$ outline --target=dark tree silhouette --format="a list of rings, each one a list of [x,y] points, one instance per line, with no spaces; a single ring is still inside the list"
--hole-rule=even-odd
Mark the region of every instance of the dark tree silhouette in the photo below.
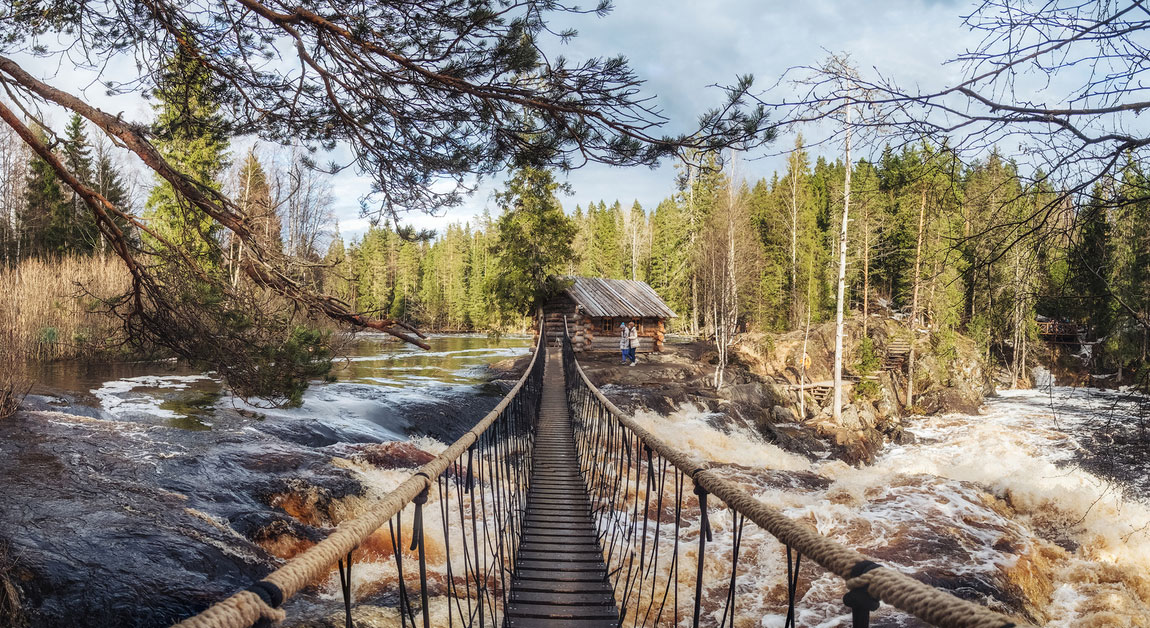
[[[769,139],[764,109],[746,105],[750,77],[740,78],[722,107],[703,114],[696,131],[679,136],[657,135],[665,118],[640,91],[641,83],[621,57],[573,61],[545,54],[547,46],[575,34],[553,32],[546,25],[555,12],[586,12],[551,0],[495,1],[306,0],[302,2],[243,0],[197,3],[156,0],[28,1],[0,7],[0,82],[9,100],[0,103],[0,117],[85,200],[102,235],[133,274],[132,292],[112,304],[135,337],[221,369],[237,392],[275,397],[283,378],[266,378],[268,368],[296,370],[299,378],[316,374],[308,355],[323,355],[309,344],[305,354],[291,341],[300,316],[324,316],[353,326],[374,328],[421,345],[416,333],[397,322],[354,311],[336,297],[317,293],[289,257],[263,243],[232,200],[169,163],[153,143],[153,128],[98,109],[74,94],[34,76],[12,58],[18,54],[46,56],[93,70],[109,91],[119,93],[172,89],[163,79],[173,58],[193,69],[199,89],[220,105],[220,115],[186,121],[236,135],[254,135],[268,141],[300,142],[312,149],[352,148],[354,162],[329,166],[331,171],[352,166],[374,178],[369,210],[394,221],[405,211],[432,211],[458,204],[476,180],[514,165],[570,169],[592,161],[618,165],[650,165],[685,148],[711,150],[734,144],[753,146]],[[244,286],[234,288],[228,278],[82,182],[33,132],[26,121],[47,103],[78,113],[136,156],[172,187],[182,210],[210,218],[246,248]],[[274,315],[250,316],[269,293],[294,305]],[[111,61],[132,60],[141,71],[130,78],[106,71]],[[586,13],[606,14],[607,2]],[[220,238],[205,237],[208,246],[218,247]]]

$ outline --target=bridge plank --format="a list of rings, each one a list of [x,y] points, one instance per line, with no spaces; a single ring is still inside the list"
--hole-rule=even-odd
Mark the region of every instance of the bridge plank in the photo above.
[[[505,613],[504,628],[617,628],[619,613],[607,574],[575,448],[570,414],[566,404],[562,363],[558,350],[549,350],[544,379],[543,394],[528,494],[508,606]]]

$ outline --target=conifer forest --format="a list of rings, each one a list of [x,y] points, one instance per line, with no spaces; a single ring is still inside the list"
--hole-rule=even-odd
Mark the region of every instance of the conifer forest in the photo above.
[[[717,90],[725,104],[701,115],[696,129],[678,136],[655,136],[662,115],[632,88],[641,82],[622,59],[599,59],[579,67],[547,64],[536,39],[551,33],[532,10],[511,21],[479,9],[469,18],[490,26],[500,54],[488,65],[476,60],[488,42],[479,36],[442,53],[489,82],[470,105],[447,98],[408,99],[407,89],[452,90],[432,73],[390,75],[384,90],[362,78],[381,71],[378,46],[320,19],[310,41],[346,79],[339,90],[321,87],[332,69],[304,54],[305,78],[233,59],[207,42],[240,33],[236,46],[273,58],[284,18],[260,4],[235,15],[188,8],[180,27],[157,17],[163,35],[154,39],[115,26],[133,10],[113,2],[110,15],[13,7],[7,37],[14,52],[50,54],[18,43],[23,36],[77,33],[84,67],[127,46],[149,52],[142,96],[152,120],[131,125],[34,77],[12,59],[0,59],[11,99],[0,140],[0,258],[14,286],[23,264],[67,259],[84,302],[52,322],[12,310],[4,314],[15,328],[4,353],[27,358],[73,358],[111,353],[174,357],[219,369],[242,394],[293,399],[310,378],[326,374],[334,330],[374,329],[419,345],[422,331],[523,331],[535,307],[557,288],[556,278],[577,275],[645,281],[677,312],[671,331],[720,341],[745,331],[775,332],[882,311],[929,330],[945,346],[954,332],[972,337],[987,361],[1026,381],[1028,356],[1044,322],[1076,325],[1091,345],[1090,368],[1129,377],[1143,371],[1150,345],[1150,210],[1141,155],[1145,140],[1120,117],[1139,108],[1123,100],[1118,74],[1080,77],[1097,108],[1063,112],[975,97],[1025,75],[1013,62],[939,93],[911,93],[886,78],[861,73],[847,55],[785,72],[775,88],[757,86],[748,74]],[[581,164],[653,165],[669,157],[676,163],[661,201],[643,206],[624,188],[594,202],[572,203],[567,174]],[[358,199],[371,227],[341,234],[333,209],[348,193],[334,185],[335,175],[353,165],[372,178],[371,191]],[[994,34],[966,60],[985,64],[1015,57],[1014,22],[1000,20],[990,2],[966,26]],[[427,231],[409,226],[410,213],[458,207],[480,180],[496,184],[481,213]],[[1080,52],[1080,61],[1107,59],[1108,46],[1130,45],[1126,10],[1074,17],[1109,34]],[[532,72],[575,101],[547,96],[529,116],[513,111],[519,99],[547,92],[505,78],[505,72]],[[439,7],[425,30],[402,43],[434,50],[459,8]],[[1052,53],[1071,42],[1037,10],[1021,11]],[[768,177],[749,179],[740,164],[770,153],[780,166]],[[1042,115],[1064,115],[1048,142],[1032,128]],[[960,114],[945,100],[957,94],[992,112]],[[346,139],[355,150],[348,163],[322,162]],[[130,93],[138,86],[104,78],[108,93]],[[354,40],[353,50],[331,48],[330,33]],[[1067,62],[1041,71],[1077,79]],[[318,113],[327,106],[340,113],[338,125]],[[1083,114],[1108,135],[1078,124]],[[94,291],[85,287],[85,277],[107,284]]]
[[[928,0],[764,2],[752,0],[0,0],[0,628],[576,626],[844,626],[1150,628],[1150,9],[1146,0]]]
[[[1080,323],[1099,344],[1093,359],[1098,369],[1137,371],[1144,367],[1150,345],[1144,321],[1150,312],[1150,201],[1141,197],[1147,177],[1138,162],[1127,161],[1118,175],[1062,202],[1049,215],[1034,215],[1057,194],[1018,175],[1018,166],[995,149],[984,159],[964,164],[945,148],[924,142],[896,149],[888,147],[875,160],[852,163],[852,217],[848,229],[847,293],[851,310],[919,308],[921,324],[944,335],[958,331],[974,338],[987,356],[1020,373],[1027,345],[1038,340],[1038,319]],[[729,219],[738,225],[738,330],[779,331],[834,319],[837,252],[845,166],[840,158],[813,155],[798,139],[783,170],[757,182],[735,178],[711,156],[693,166],[680,166],[666,197],[653,208],[617,198],[564,208],[562,189],[527,190],[561,211],[553,225],[529,233],[537,241],[558,234],[570,251],[551,260],[551,273],[645,281],[679,314],[674,332],[709,335],[707,254],[717,247],[716,224]],[[501,234],[524,209],[505,193],[492,213],[430,233],[412,233],[385,221],[348,240],[339,233],[330,212],[332,185],[299,159],[264,164],[254,150],[233,158],[224,138],[197,137],[171,148],[218,187],[237,195],[261,239],[309,264],[307,279],[362,312],[373,312],[425,330],[481,332],[524,328],[527,297],[504,298],[498,280],[515,269]],[[72,258],[97,265],[109,252],[83,205],[39,158],[31,156],[9,137],[3,150],[4,214],[0,226],[3,259],[10,270],[31,259]],[[60,158],[114,203],[131,203],[133,186],[141,215],[161,217],[159,230],[215,232],[211,221],[192,226],[175,223],[178,212],[166,213],[171,188],[135,179],[129,184],[106,143],[94,145],[78,115],[61,131]],[[217,262],[234,278],[245,251],[224,239]],[[1008,233],[993,227],[1010,223]]]

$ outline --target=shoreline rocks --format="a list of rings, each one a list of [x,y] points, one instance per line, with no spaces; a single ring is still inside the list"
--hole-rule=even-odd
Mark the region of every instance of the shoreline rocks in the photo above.
[[[926,334],[915,339],[915,405],[907,408],[904,401],[907,374],[902,370],[880,371],[869,380],[877,384],[861,395],[851,381],[839,420],[834,420],[829,399],[819,403],[806,392],[803,417],[796,392],[786,387],[800,376],[791,364],[798,363],[803,344],[801,331],[774,335],[742,334],[733,346],[723,389],[716,391],[712,384],[717,357],[712,343],[702,341],[667,345],[664,352],[641,355],[635,367],[617,364],[617,356],[603,352],[582,355],[580,361],[590,378],[621,408],[630,412],[649,410],[666,416],[685,408],[709,413],[708,422],[724,432],[737,427],[750,429],[771,443],[811,458],[833,457],[853,465],[870,463],[887,442],[910,443],[914,437],[904,430],[903,416],[952,412],[977,414],[988,385],[970,340],[953,333],[940,339]],[[811,330],[806,342],[810,363],[806,381],[829,380],[833,363],[833,325],[825,324]],[[906,330],[898,321],[872,321],[867,332],[880,356],[892,339]],[[851,376],[863,330],[860,321],[854,320],[846,328],[848,354],[844,371]],[[510,373],[517,365],[507,361],[492,368],[497,374]]]

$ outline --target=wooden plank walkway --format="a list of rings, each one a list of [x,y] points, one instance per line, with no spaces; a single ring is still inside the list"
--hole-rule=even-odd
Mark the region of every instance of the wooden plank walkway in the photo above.
[[[618,610],[607,574],[590,509],[589,499],[579,468],[570,415],[565,398],[563,366],[559,349],[548,349],[540,415],[524,523],[504,625],[508,628],[618,628]]]

